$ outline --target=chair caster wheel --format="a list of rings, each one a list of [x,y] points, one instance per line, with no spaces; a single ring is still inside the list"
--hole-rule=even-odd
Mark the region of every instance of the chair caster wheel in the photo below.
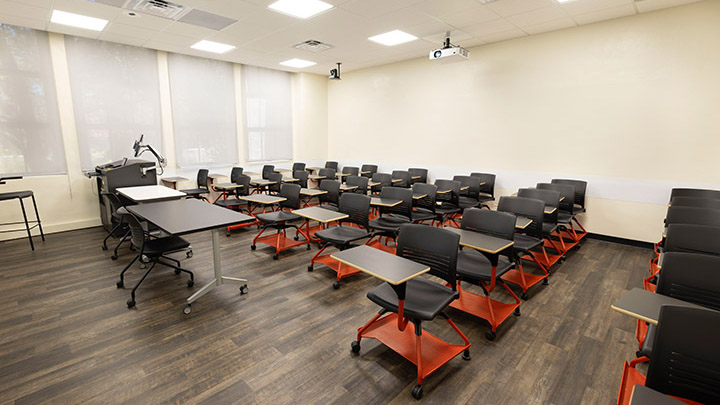
[[[251,247],[250,247],[252,251],[255,251],[256,249],[256,245],[251,245]]]
[[[312,264],[308,266],[307,269],[308,272],[312,272],[314,269]]]
[[[192,280],[188,280],[187,283],[188,288],[193,287],[194,285],[194,281]]]
[[[193,256],[193,252],[194,251],[190,250],[186,252],[186,257],[188,258],[192,258]]]
[[[241,295],[243,295],[248,294],[249,290],[247,285],[242,285],[239,289]]]
[[[134,307],[136,303],[135,302],[133,299],[131,299],[127,301],[127,305],[129,309],[130,308]]]
[[[306,246],[306,250],[310,250],[311,248],[310,244],[307,244]]]
[[[470,352],[469,349],[465,349],[462,356],[462,359],[467,361],[471,360]]]
[[[141,269],[145,269],[147,266],[147,264],[145,263],[140,263],[139,268]]]
[[[225,233],[226,237],[230,237],[231,235],[231,233],[229,232],[227,232]]]
[[[485,336],[487,340],[491,341],[495,340],[496,336],[496,333],[492,331],[487,331],[489,332],[486,332]]]
[[[544,280],[543,278],[542,284],[545,285],[549,285],[549,282],[547,278],[545,278]]]
[[[279,258],[279,253],[278,255],[277,253],[273,255],[273,260],[278,260]]]
[[[190,314],[192,310],[191,308],[191,304],[186,304],[183,309],[183,313],[187,315],[188,314]]]
[[[333,283],[333,288],[337,290],[338,289],[340,288],[340,282],[337,281]]]
[[[179,275],[181,271],[177,269],[174,270],[174,271],[176,275]]]
[[[527,300],[528,298],[528,294],[526,292],[522,292],[520,295],[520,298],[523,300]]]
[[[297,235],[292,238],[296,241],[300,240],[299,239],[299,238]]]
[[[118,281],[116,284],[117,288],[124,288],[124,284],[123,281]]]
[[[560,259],[561,262],[564,262],[566,259],[566,255],[562,255]]]
[[[513,313],[515,316],[519,316],[521,315],[520,308],[518,307],[516,308],[515,309]]]
[[[360,347],[360,342],[356,341],[352,341],[351,344],[351,348],[352,352],[356,354],[360,352],[361,346]]]
[[[117,260],[118,258],[118,256],[113,254],[111,257],[111,260]]]
[[[412,390],[411,393],[414,398],[419,400],[420,399],[422,398],[423,393],[422,386],[420,385],[415,385]]]
[[[107,251],[108,249],[108,247],[104,245],[103,244],[102,249],[103,251]]]

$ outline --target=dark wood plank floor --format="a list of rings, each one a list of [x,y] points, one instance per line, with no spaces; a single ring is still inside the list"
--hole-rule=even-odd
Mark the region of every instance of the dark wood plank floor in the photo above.
[[[133,256],[126,247],[116,262],[99,247],[105,231],[96,228],[50,235],[32,254],[26,240],[1,242],[0,289],[4,311],[0,312],[0,402],[25,404],[52,403],[156,403],[179,402],[202,403],[413,403],[410,390],[415,383],[415,366],[374,340],[364,340],[360,356],[351,355],[350,346],[357,329],[378,311],[364,294],[380,282],[362,274],[345,280],[340,290],[333,290],[334,273],[321,265],[312,273],[305,270],[313,251],[297,248],[273,262],[269,248],[261,246],[254,253],[248,249],[254,230],[220,238],[225,275],[248,278],[250,293],[242,296],[234,286],[223,287],[198,300],[189,316],[181,313],[185,298],[212,278],[210,233],[189,235],[196,255],[182,264],[196,273],[196,284],[188,290],[185,277],[163,267],[153,271],[139,291],[135,310],[126,309],[129,290],[115,288],[119,271]],[[552,403],[556,404],[613,403],[619,386],[623,360],[634,357],[634,320],[610,310],[610,304],[627,290],[640,285],[651,255],[648,250],[589,240],[552,275],[549,286],[535,286],[521,308],[522,315],[503,324],[494,343],[485,340],[488,323],[450,309],[449,314],[471,341],[472,361],[466,362],[458,356],[425,381],[423,401],[431,403]],[[443,320],[426,324],[430,332],[459,344],[459,339]],[[130,271],[125,284],[132,286],[143,272],[137,267]]]

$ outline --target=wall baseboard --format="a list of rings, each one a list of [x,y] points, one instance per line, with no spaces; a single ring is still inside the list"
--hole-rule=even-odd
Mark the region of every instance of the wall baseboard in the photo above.
[[[599,234],[595,233],[589,233],[587,237],[591,239],[614,243],[623,245],[643,248],[653,250],[653,243],[630,239]]]
[[[93,219],[88,219],[76,221],[60,223],[51,223],[49,224],[43,223],[43,231],[45,235],[69,231],[100,226],[102,225],[101,221],[98,217]],[[22,231],[10,233],[0,234],[0,241],[18,239],[27,238],[27,235],[23,227]],[[39,236],[40,234],[37,228],[32,230],[33,235]],[[16,226],[24,227],[24,223]]]

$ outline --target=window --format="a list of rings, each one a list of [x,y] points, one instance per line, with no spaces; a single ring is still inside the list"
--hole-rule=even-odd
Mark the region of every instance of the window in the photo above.
[[[247,142],[247,158],[249,162],[257,161],[292,160],[292,118],[290,73],[244,65],[242,74],[243,80],[243,96]]]
[[[62,135],[60,127],[56,93],[47,33],[30,29],[0,24],[0,174],[55,174],[66,173],[66,165]]]
[[[156,51],[127,45],[76,37],[66,36],[65,41],[82,168],[86,170],[105,163],[133,156],[132,143],[143,134],[143,143],[148,144],[162,154],[162,130],[159,91],[159,83]],[[143,157],[155,161],[153,156]]]
[[[168,58],[176,153],[178,166],[216,166],[231,165],[237,162],[237,135],[235,93],[233,67],[231,63],[171,53]]]

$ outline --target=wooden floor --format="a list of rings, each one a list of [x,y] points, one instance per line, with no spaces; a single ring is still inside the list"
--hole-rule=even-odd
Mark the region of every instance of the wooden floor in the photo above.
[[[187,289],[185,276],[163,267],[153,271],[139,291],[135,310],[126,307],[130,289],[116,289],[118,272],[133,256],[126,247],[117,261],[99,247],[105,230],[96,228],[50,235],[32,254],[26,240],[1,242],[0,291],[4,308],[0,315],[0,403],[215,403],[410,403],[416,373],[413,365],[374,340],[363,340],[359,357],[349,351],[356,332],[378,309],[364,295],[380,281],[361,274],[345,280],[339,290],[332,289],[335,274],[320,264],[313,273],[306,270],[312,252],[299,247],[273,261],[269,248],[261,246],[254,252],[248,248],[254,229],[221,238],[224,274],[249,279],[249,295],[239,295],[237,287],[225,286],[198,300],[189,316],[182,313],[185,298],[212,278],[210,233],[190,234],[195,256],[183,261],[183,267],[196,271],[195,287]],[[425,380],[423,401],[430,403],[504,403],[541,404],[614,403],[624,360],[634,357],[634,320],[610,310],[610,304],[628,289],[641,286],[641,277],[647,270],[650,251],[598,241],[588,241],[555,270],[549,285],[533,287],[529,299],[521,307],[522,315],[503,324],[494,343],[485,340],[488,323],[450,309],[449,314],[471,341],[472,361],[456,358]],[[435,335],[461,343],[445,321],[437,320],[424,326]],[[132,287],[143,272],[135,266],[125,283]]]

